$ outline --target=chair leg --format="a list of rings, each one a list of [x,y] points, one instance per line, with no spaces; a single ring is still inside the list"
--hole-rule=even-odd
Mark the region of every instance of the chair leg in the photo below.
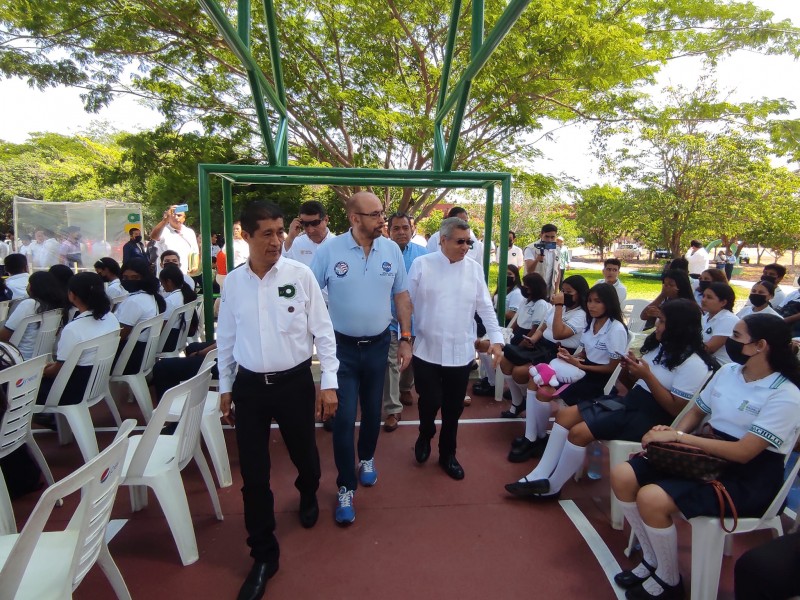
[[[128,379],[130,389],[136,400],[144,417],[146,423],[150,421],[153,413],[153,404],[148,386],[144,376],[136,376]]]
[[[628,545],[623,552],[626,557],[631,557],[638,543],[638,539],[632,529],[629,536]]]
[[[171,469],[150,480],[149,484],[152,488],[161,506],[174,539],[183,565],[186,566],[195,562],[199,559],[199,554],[188,502],[180,473],[177,469]]]
[[[692,534],[691,598],[713,598],[717,597],[720,573],[722,564],[725,534],[719,525],[718,519],[710,517],[697,517],[690,520]]]
[[[211,414],[203,414],[201,425],[201,430],[202,436],[208,450],[217,478],[220,488],[232,486],[232,478],[229,458],[220,419],[217,413]]]
[[[111,413],[115,423],[119,428],[122,422],[120,414],[115,400],[112,394],[109,391],[104,397],[105,402],[108,408]]]
[[[87,462],[99,454],[98,446],[94,428],[88,408],[85,404],[77,404],[69,406],[60,407],[63,415],[66,417],[85,462]]]
[[[116,595],[119,600],[132,600],[131,596],[120,571],[113,559],[107,546],[104,542],[101,546],[97,561],[98,564],[105,575]]]
[[[213,507],[214,507],[216,518],[221,521],[223,518],[221,507],[215,485],[209,468],[206,460],[198,443],[198,444],[193,455],[195,461],[200,471],[210,496]]]
[[[624,526],[624,518],[620,503],[616,497],[612,490],[610,493],[610,515],[612,528],[616,530],[623,530]]]
[[[4,475],[0,472],[0,535],[5,535],[16,534],[17,530],[13,507],[7,487]]]
[[[32,432],[29,431],[26,437],[26,443],[28,451],[31,456],[37,464],[42,472],[48,485],[53,485],[54,479],[50,469],[41,450],[36,442]]]
[[[147,486],[141,485],[129,485],[129,490],[131,509],[132,512],[137,512],[144,509],[148,506],[148,501]]]
[[[73,433],[70,428],[66,417],[60,413],[56,412],[55,414],[57,430],[59,445],[67,445],[74,440]]]

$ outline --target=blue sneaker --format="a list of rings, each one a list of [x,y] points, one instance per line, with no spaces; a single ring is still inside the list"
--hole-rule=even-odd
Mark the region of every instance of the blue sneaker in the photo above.
[[[348,490],[343,486],[339,488],[337,506],[335,512],[335,519],[338,524],[351,524],[355,519],[355,513],[353,503],[354,490]]]
[[[374,457],[368,460],[361,460],[359,464],[359,480],[362,485],[368,487],[374,486],[377,482],[378,475],[374,465]]]

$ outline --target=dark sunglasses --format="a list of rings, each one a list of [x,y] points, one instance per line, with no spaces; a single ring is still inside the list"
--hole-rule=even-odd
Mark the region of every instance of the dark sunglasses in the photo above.
[[[301,219],[300,222],[301,226],[305,228],[308,227],[315,227],[319,226],[322,222],[322,219],[317,219],[309,221],[306,221]]]
[[[472,248],[475,242],[471,239],[455,239],[457,240],[452,240],[458,245],[463,245],[465,244]]]

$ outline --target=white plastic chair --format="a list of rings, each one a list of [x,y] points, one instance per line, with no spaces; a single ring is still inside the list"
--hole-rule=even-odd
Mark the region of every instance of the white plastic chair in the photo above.
[[[79,343],[64,363],[53,384],[44,405],[36,405],[35,412],[53,413],[58,417],[65,418],[85,460],[88,461],[98,454],[97,442],[89,408],[106,398],[108,387],[109,376],[118,345],[119,330]],[[64,389],[82,354],[95,349],[91,373],[81,402],[71,405],[59,405]],[[59,440],[62,445],[68,443],[70,436],[63,426],[63,421],[59,421]],[[119,424],[119,413],[112,401],[108,406]]]
[[[158,343],[157,358],[167,358],[178,357],[185,349],[192,318],[196,307],[196,301],[192,301],[177,308],[170,316],[163,326]],[[182,323],[179,328],[179,334],[177,342],[174,349],[170,351],[164,351],[167,340],[175,325]]]
[[[20,534],[0,536],[0,599],[35,600],[69,598],[96,561],[105,574],[118,598],[127,600],[131,598],[121,574],[109,552],[104,535],[119,484],[129,434],[136,423],[130,419],[123,424],[111,445],[81,468],[47,489],[41,497]],[[43,532],[53,508],[61,498],[81,490],[81,499],[71,519],[64,530]]]
[[[631,455],[642,451],[642,447],[641,442],[634,442],[626,440],[603,440],[602,442],[608,449],[610,470],[619,464],[628,460]],[[612,489],[610,493],[611,521],[612,528],[619,530],[624,529],[624,519],[619,501],[614,494]],[[677,425],[689,411],[695,403],[696,399],[713,373],[710,370],[706,375],[704,380],[695,393],[689,400],[670,425],[675,428]]]
[[[722,529],[719,517],[700,516],[688,519],[692,533],[691,598],[715,598],[717,594],[723,554],[730,554],[728,545],[732,535],[766,529],[772,530],[774,537],[782,535],[783,531],[780,514],[785,500],[800,468],[800,461],[796,461],[777,494],[761,518],[739,518],[737,527],[733,533],[729,534]],[[726,526],[732,527],[732,519],[726,519]],[[793,447],[796,439],[788,446]]]
[[[49,485],[54,483],[52,474],[41,451],[36,443],[31,431],[31,420],[34,406],[41,381],[42,372],[46,362],[46,356],[39,356],[28,361],[12,366],[0,371],[0,387],[6,384],[8,405],[0,421],[0,458],[7,456],[26,444],[27,450],[38,465]],[[0,472],[0,534],[16,533],[16,523],[10,498],[4,476]]]
[[[636,333],[642,332],[646,321],[640,318],[641,313],[649,304],[648,300],[636,299],[626,299],[622,306],[622,313],[627,325],[629,331]]]
[[[156,360],[156,353],[163,320],[160,314],[138,323],[133,327],[127,338],[122,351],[111,373],[110,382],[127,384],[141,410],[145,423],[149,422],[153,411],[153,405],[146,377],[151,373]],[[147,333],[146,345],[139,371],[133,374],[125,375],[124,372],[140,335],[145,332]],[[113,404],[115,403],[109,389],[108,396]]]
[[[194,563],[199,557],[191,516],[180,472],[193,458],[196,462],[207,488],[218,520],[224,519],[211,474],[199,444],[199,436],[204,404],[211,376],[209,366],[193,378],[168,390],[162,398],[143,434],[132,437],[125,460],[123,485],[132,486],[130,491],[132,510],[137,511],[147,507],[147,487],[152,488],[163,510],[184,566]],[[184,406],[174,435],[160,435],[173,402],[184,397]]]
[[[198,317],[198,326],[196,330],[195,335],[189,338],[192,342],[206,341],[206,336],[204,318],[204,297],[201,293],[196,300],[196,313]]]
[[[36,323],[39,325],[36,335],[32,357],[43,355],[53,355],[56,336],[63,319],[63,310],[57,309],[28,316],[21,321],[18,326],[9,339],[9,343],[18,346],[24,335],[29,325]]]
[[[8,317],[10,305],[10,301],[2,301],[0,304],[0,322],[4,322]]]
[[[229,458],[222,428],[219,393],[215,391],[208,391],[204,404],[201,423],[201,434],[209,453],[217,478],[218,483],[220,488],[232,486],[232,478]],[[170,409],[168,421],[177,421],[182,411],[186,399],[180,398],[174,401]],[[213,366],[217,356],[217,350],[213,349],[206,354],[199,370],[201,372],[208,367]]]

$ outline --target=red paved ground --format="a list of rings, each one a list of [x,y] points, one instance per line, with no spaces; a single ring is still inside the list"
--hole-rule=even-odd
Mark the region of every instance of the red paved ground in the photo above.
[[[335,472],[329,433],[317,430],[323,473],[320,490],[321,518],[316,527],[307,531],[300,526],[296,514],[298,495],[292,484],[295,474],[277,430],[270,441],[279,538],[282,550],[281,570],[268,585],[267,599],[442,599],[616,598],[615,593],[586,543],[558,504],[534,505],[508,497],[502,486],[527,472],[535,464],[513,465],[504,459],[511,439],[522,432],[522,421],[513,423],[465,424],[460,427],[458,456],[467,474],[460,483],[446,477],[436,463],[436,448],[428,465],[417,465],[412,452],[417,427],[407,425],[390,434],[381,433],[376,460],[380,480],[375,488],[359,489],[356,496],[357,521],[345,530],[335,525],[332,517],[335,494]],[[183,568],[162,514],[152,494],[148,509],[130,514],[127,489],[121,487],[112,518],[130,520],[109,546],[134,598],[233,599],[251,564],[245,542],[238,464],[232,430],[226,433],[235,485],[219,490],[225,521],[217,522],[198,472],[192,465],[183,472],[200,550],[200,561]],[[608,519],[608,480],[569,482],[561,499],[573,499],[624,568],[630,564],[622,553],[628,536],[611,529]],[[36,436],[57,479],[81,463],[76,445],[58,447],[53,433]],[[96,566],[75,593],[77,599],[103,600],[114,595]],[[465,410],[464,419],[497,417],[502,406],[487,398],[474,398],[473,405]],[[681,523],[681,569],[688,582],[690,567],[689,530]],[[719,598],[732,598],[732,559],[725,559]],[[15,502],[15,515],[21,527],[36,499],[35,494]],[[737,536],[736,555],[767,537],[761,533]],[[96,407],[96,425],[111,425],[105,407]],[[55,511],[54,519],[68,518],[70,502]],[[123,416],[136,417],[135,404],[123,407]],[[98,435],[101,448],[110,441],[112,433]],[[405,410],[407,419],[417,418],[415,408]]]

